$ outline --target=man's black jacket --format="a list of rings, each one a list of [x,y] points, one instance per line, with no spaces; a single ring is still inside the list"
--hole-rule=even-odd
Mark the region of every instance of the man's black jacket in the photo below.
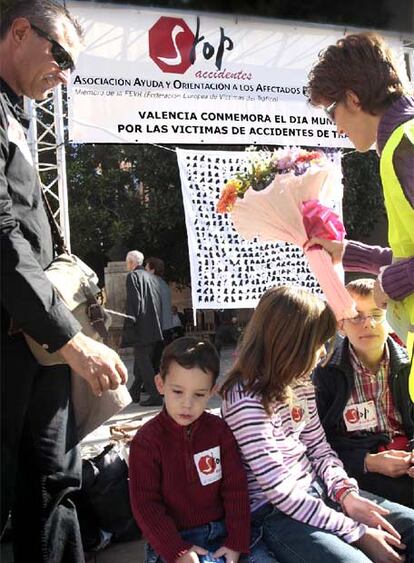
[[[125,320],[122,338],[122,346],[146,345],[163,340],[161,324],[162,305],[161,304],[161,291],[157,276],[146,271],[142,266],[139,266],[127,275],[126,283],[127,303],[127,314],[135,318],[135,323],[129,319]]]
[[[1,283],[1,326],[3,335],[8,329],[11,317],[15,324],[52,352],[58,349],[80,330],[80,326],[56,294],[43,271],[53,258],[53,249],[49,224],[41,198],[40,186],[37,174],[32,162],[26,139],[28,123],[20,107],[20,100],[7,84],[0,78],[0,199]]]
[[[354,384],[354,374],[349,355],[349,342],[346,337],[337,347],[327,367],[317,367],[313,375],[313,380],[316,387],[316,398],[319,415],[328,440],[343,462],[348,473],[356,478],[364,472],[364,460],[367,453],[377,453],[379,446],[391,440],[386,434],[363,431],[360,436],[353,436],[347,432],[342,418],[344,409],[349,398]],[[414,426],[414,407],[409,397],[408,386],[409,363],[405,352],[390,336],[387,341],[390,354],[390,362],[389,385],[395,406],[401,415],[404,431],[413,446]]]

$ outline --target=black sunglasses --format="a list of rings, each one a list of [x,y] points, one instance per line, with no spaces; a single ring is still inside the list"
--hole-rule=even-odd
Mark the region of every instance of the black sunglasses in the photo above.
[[[55,40],[47,33],[31,23],[32,29],[40,36],[48,40],[52,44],[51,51],[52,55],[55,61],[59,67],[62,71],[68,70],[73,71],[75,67],[74,61],[69,53]]]

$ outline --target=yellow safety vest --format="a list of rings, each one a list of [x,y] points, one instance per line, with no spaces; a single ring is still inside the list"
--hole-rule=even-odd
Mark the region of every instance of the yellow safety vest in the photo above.
[[[386,143],[380,158],[380,171],[388,220],[388,237],[390,246],[393,252],[393,261],[414,256],[414,210],[405,196],[393,166],[393,155],[404,135],[405,135],[414,146],[414,118],[397,127],[393,132]],[[390,301],[388,307],[390,323],[399,336],[406,342],[408,351],[412,359],[409,384],[410,399],[414,400],[414,362],[413,358],[414,344],[414,292],[401,301]],[[412,164],[414,168],[414,159]]]

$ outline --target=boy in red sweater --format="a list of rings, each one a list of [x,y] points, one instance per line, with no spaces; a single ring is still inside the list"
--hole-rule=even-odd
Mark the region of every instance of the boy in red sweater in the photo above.
[[[131,506],[135,518],[147,541],[145,563],[191,563],[213,561],[237,563],[241,552],[249,552],[250,516],[246,477],[233,434],[222,419],[204,411],[209,399],[216,390],[216,381],[219,374],[219,357],[211,343],[190,337],[181,337],[165,347],[160,366],[160,372],[155,379],[157,389],[164,398],[164,409],[138,431],[132,442],[129,461]]]

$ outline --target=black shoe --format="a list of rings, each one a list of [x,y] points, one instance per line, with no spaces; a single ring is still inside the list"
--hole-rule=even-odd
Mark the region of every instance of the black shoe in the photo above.
[[[144,400],[143,399],[140,403],[141,406],[161,406],[163,405],[163,401],[162,397],[149,397],[148,399]]]

